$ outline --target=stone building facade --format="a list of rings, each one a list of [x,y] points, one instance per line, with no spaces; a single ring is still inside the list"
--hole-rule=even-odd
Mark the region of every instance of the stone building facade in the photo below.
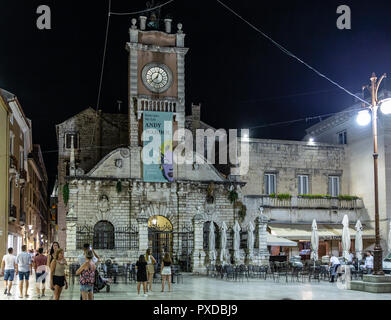
[[[370,123],[365,126],[360,126],[356,120],[358,112],[362,107],[361,102],[356,101],[351,106],[332,116],[312,126],[306,130],[307,136],[303,139],[307,140],[310,138],[314,139],[315,143],[330,143],[344,147],[346,151],[347,167],[348,174],[347,181],[351,193],[363,198],[368,214],[364,222],[374,228],[375,224],[374,191],[373,154],[373,142],[372,127]],[[389,197],[391,185],[391,161],[390,150],[391,136],[390,132],[391,126],[390,116],[382,113],[379,108],[378,117],[378,151],[379,219],[381,243],[385,255],[390,249],[387,245],[389,235],[391,218],[391,198]],[[390,97],[390,91],[383,90],[379,92],[379,100]]]
[[[306,241],[311,222],[315,218],[328,229],[324,236],[333,237],[341,226],[342,216],[348,213],[351,224],[367,215],[361,199],[345,200],[337,196],[351,193],[345,147],[332,144],[313,144],[301,141],[285,141],[249,139],[249,171],[241,176],[232,176],[227,168],[209,164],[197,164],[197,159],[204,159],[206,155],[193,152],[193,164],[173,164],[173,181],[151,182],[147,180],[141,159],[143,144],[141,137],[145,117],[148,112],[172,113],[172,129],[187,128],[194,133],[196,129],[215,129],[201,121],[201,106],[192,104],[192,115],[185,117],[185,56],[188,50],[185,46],[182,25],[178,24],[176,33],[171,32],[171,19],[165,19],[165,30],[146,30],[147,17],[140,16],[139,28],[133,18],[130,30],[130,40],[126,45],[129,55],[129,94],[128,115],[105,114],[89,108],[56,126],[59,151],[58,174],[58,214],[60,246],[66,248],[66,255],[71,261],[79,254],[84,243],[91,243],[104,259],[114,257],[119,262],[134,262],[148,247],[159,261],[165,251],[171,253],[174,259],[185,270],[204,273],[206,264],[223,262],[267,264],[274,245],[268,238],[268,230],[282,236],[279,232],[288,230],[287,238]],[[324,254],[340,250],[331,244],[325,248]],[[299,226],[307,232],[290,237]],[[282,200],[277,194],[288,194]],[[317,193],[319,197],[308,197]]]
[[[39,144],[34,144],[32,152],[28,156],[28,171],[25,189],[26,193],[26,237],[28,248],[38,249],[40,247],[47,249],[49,244],[53,239],[49,237],[49,225],[48,190],[48,178],[41,150]]]

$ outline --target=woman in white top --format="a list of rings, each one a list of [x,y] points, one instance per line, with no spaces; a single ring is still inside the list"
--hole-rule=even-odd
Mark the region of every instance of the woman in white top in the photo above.
[[[145,259],[146,257],[147,265],[147,273],[149,288],[150,291],[152,291],[152,281],[154,274],[154,264],[156,264],[156,261],[152,255],[150,249],[147,249]]]

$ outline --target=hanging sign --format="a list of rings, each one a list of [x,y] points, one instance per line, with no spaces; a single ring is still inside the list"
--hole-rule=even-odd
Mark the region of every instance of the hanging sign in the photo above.
[[[143,145],[142,155],[143,171],[143,180],[146,182],[174,182],[173,169],[173,145],[172,141],[173,135],[173,114],[170,112],[144,111],[143,114],[143,131],[142,135]]]

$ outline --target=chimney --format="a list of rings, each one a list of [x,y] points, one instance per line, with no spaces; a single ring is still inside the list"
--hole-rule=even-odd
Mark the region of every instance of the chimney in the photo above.
[[[165,32],[167,33],[171,33],[171,27],[172,19],[166,18],[165,20],[164,18],[165,28]]]
[[[139,17],[140,21],[140,30],[145,30],[146,28],[146,23],[147,17],[145,16],[141,16]]]
[[[201,108],[201,104],[196,105],[192,103],[192,125],[193,137],[195,137],[196,131],[198,129],[200,129],[200,118]]]

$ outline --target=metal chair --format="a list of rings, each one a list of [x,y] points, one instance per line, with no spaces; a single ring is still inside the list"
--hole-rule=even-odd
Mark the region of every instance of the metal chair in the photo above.
[[[310,269],[309,277],[309,281],[311,281],[311,279],[318,280],[319,283],[320,281],[320,266],[315,266]]]
[[[179,270],[179,266],[175,265],[173,265],[172,268],[172,278],[176,277],[176,283],[178,283],[179,283],[179,281],[183,283],[183,274],[181,274]],[[175,282],[172,281],[172,283],[175,283]]]

